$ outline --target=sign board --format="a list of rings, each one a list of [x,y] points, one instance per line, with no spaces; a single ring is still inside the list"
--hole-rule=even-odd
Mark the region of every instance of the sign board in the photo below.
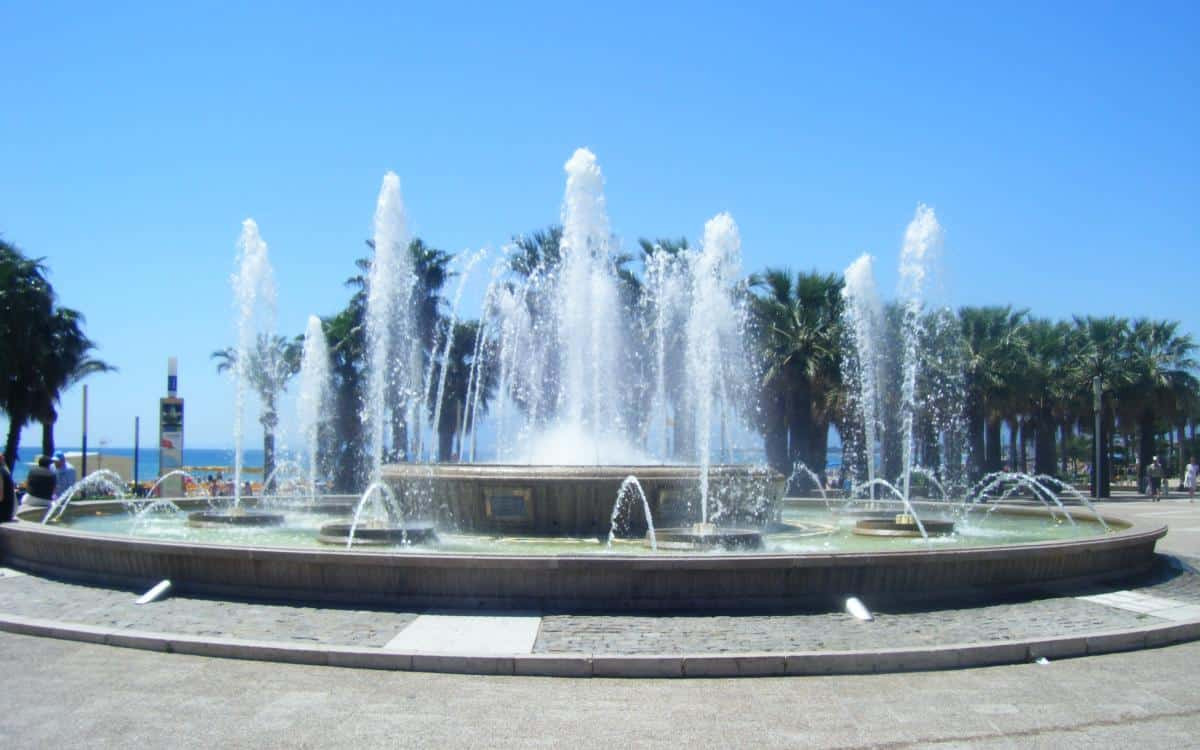
[[[532,520],[532,514],[531,490],[527,488],[486,488],[485,493],[487,518],[497,522],[520,523]]]
[[[184,402],[182,398],[169,397],[160,399],[159,462],[159,473],[160,477],[174,470],[181,469],[183,465],[184,421]],[[171,479],[161,485],[162,497],[178,497],[184,494],[183,478],[179,476]]]

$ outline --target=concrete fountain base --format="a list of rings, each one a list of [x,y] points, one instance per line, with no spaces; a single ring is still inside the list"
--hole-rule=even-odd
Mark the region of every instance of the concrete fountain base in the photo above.
[[[1161,523],[1108,520],[1114,531],[1084,538],[969,548],[929,548],[922,545],[900,551],[784,553],[757,552],[642,555],[599,554],[583,555],[461,554],[419,550],[394,553],[372,550],[306,549],[189,543],[84,532],[70,527],[71,516],[127,512],[118,502],[82,502],[68,506],[63,524],[42,525],[40,509],[19,512],[19,522],[0,525],[0,552],[5,564],[32,572],[81,581],[145,589],[167,578],[178,592],[244,598],[386,606],[519,608],[544,610],[671,611],[792,608],[847,595],[908,601],[955,591],[1037,586],[1145,571],[1153,563],[1155,542],[1167,532]],[[1052,518],[1044,509],[1004,507],[996,512]],[[207,501],[181,501],[185,508],[205,509]],[[1079,521],[1093,517],[1087,512],[1073,511]]]

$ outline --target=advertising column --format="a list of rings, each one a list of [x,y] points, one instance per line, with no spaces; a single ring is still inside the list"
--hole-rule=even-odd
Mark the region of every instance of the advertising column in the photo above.
[[[167,397],[160,399],[159,468],[159,477],[183,467],[184,419],[184,400],[177,396],[177,358],[172,356],[168,360]],[[184,495],[184,482],[181,474],[161,483],[161,497],[180,497]]]

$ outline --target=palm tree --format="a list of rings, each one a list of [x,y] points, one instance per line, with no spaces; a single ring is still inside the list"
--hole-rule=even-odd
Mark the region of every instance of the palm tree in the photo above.
[[[9,426],[5,447],[5,458],[10,468],[14,465],[18,454],[21,429],[35,419],[43,423],[43,448],[46,453],[54,452],[53,425],[57,415],[55,408],[63,391],[89,374],[114,369],[90,355],[96,345],[82,332],[83,316],[75,310],[57,306],[53,289],[46,278],[46,268],[42,259],[29,259],[15,246],[0,239],[0,407],[9,415]]]
[[[1113,316],[1099,318],[1090,316],[1085,318],[1076,316],[1074,320],[1076,343],[1072,348],[1074,359],[1071,369],[1074,374],[1076,390],[1082,403],[1088,404],[1083,416],[1094,416],[1091,394],[1092,379],[1099,376],[1102,386],[1101,423],[1100,435],[1094,437],[1101,445],[1101,465],[1093,468],[1093,486],[1099,488],[1098,497],[1110,497],[1112,437],[1116,425],[1114,403],[1115,396],[1125,391],[1132,380],[1128,355],[1129,321]],[[1100,475],[1097,486],[1096,471]]]
[[[1032,319],[1025,325],[1023,332],[1026,353],[1022,397],[1027,401],[1026,408],[1029,416],[1025,424],[1034,430],[1034,472],[1040,474],[1058,474],[1055,452],[1055,433],[1062,422],[1071,399],[1072,381],[1069,372],[1071,353],[1069,346],[1071,331],[1069,324],[1042,319]]]
[[[762,401],[760,411],[768,462],[787,475],[796,461],[801,461],[822,476],[825,469],[829,427],[834,416],[841,384],[841,344],[843,337],[841,279],[837,274],[800,273],[793,276],[789,270],[770,268],[751,278],[750,314],[761,363]]]
[[[408,249],[413,275],[413,284],[407,308],[412,313],[412,331],[392,331],[392,338],[398,349],[406,346],[407,350],[393,355],[408,362],[409,383],[389,382],[386,398],[391,410],[392,460],[404,460],[408,457],[409,435],[405,406],[412,399],[422,399],[425,394],[417,392],[424,386],[423,379],[437,344],[436,339],[445,302],[440,292],[453,273],[448,269],[452,257],[449,253],[429,246],[420,237],[410,240]],[[345,283],[355,289],[354,298],[364,314],[368,280],[371,263],[369,257],[355,260],[359,272]],[[374,240],[367,240],[366,244],[373,252]]]
[[[82,331],[83,315],[69,308],[58,308],[49,322],[47,344],[41,359],[40,384],[35,415],[42,425],[42,455],[52,455],[55,450],[54,429],[58,414],[56,407],[62,393],[92,374],[114,372],[116,368],[90,355],[97,347]]]
[[[972,478],[1001,469],[1001,422],[1016,389],[1016,382],[1026,360],[1025,342],[1021,334],[1027,318],[1027,311],[1015,311],[1009,306],[998,307],[965,307],[959,310],[964,350],[964,380],[968,449]]]
[[[1127,407],[1134,415],[1139,435],[1139,483],[1144,479],[1145,471],[1153,456],[1159,453],[1155,440],[1161,419],[1173,420],[1184,405],[1188,393],[1196,390],[1198,383],[1192,372],[1198,367],[1194,355],[1196,346],[1190,336],[1178,333],[1178,322],[1139,319],[1133,322],[1127,342],[1130,380],[1125,390]]]
[[[456,322],[448,358],[444,399],[437,428],[438,444],[438,462],[453,461],[455,439],[463,426],[463,416],[467,408],[467,399],[473,395],[467,391],[475,354],[475,346],[480,326],[479,320]],[[482,412],[486,412],[496,386],[496,369],[481,361],[476,370],[481,379],[479,395],[479,407]],[[491,356],[487,348],[480,352],[480,358],[486,360]],[[460,444],[457,454],[461,456],[464,450]],[[431,403],[429,408],[436,409],[436,405]]]
[[[249,353],[245,371],[262,404],[259,420],[263,428],[264,478],[271,478],[275,467],[275,431],[278,425],[277,397],[286,389],[287,381],[299,371],[303,344],[302,336],[291,339],[278,335],[259,334],[255,346]],[[239,355],[236,349],[228,348],[211,353],[211,357],[217,361],[217,373],[236,369]],[[265,492],[271,487],[264,487]]]
[[[509,263],[510,270],[520,277],[529,278],[536,274],[544,274],[556,268],[561,261],[561,242],[563,230],[561,225],[552,225],[543,230],[537,230],[527,235],[521,235],[513,238],[514,253],[510,256]]]

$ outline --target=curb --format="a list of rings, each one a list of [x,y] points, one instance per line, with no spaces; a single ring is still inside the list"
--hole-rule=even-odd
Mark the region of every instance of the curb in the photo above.
[[[862,674],[953,669],[1027,663],[1043,657],[1052,660],[1167,646],[1200,639],[1200,621],[1164,624],[1120,631],[1016,641],[952,644],[930,647],[849,651],[812,651],[788,653],[675,654],[657,655],[524,654],[508,656],[462,654],[453,655],[392,651],[380,648],[302,645],[283,642],[204,637],[110,628],[0,614],[1,632],[168,653],[308,665],[461,674],[572,677],[676,678],[689,677],[747,677]]]

